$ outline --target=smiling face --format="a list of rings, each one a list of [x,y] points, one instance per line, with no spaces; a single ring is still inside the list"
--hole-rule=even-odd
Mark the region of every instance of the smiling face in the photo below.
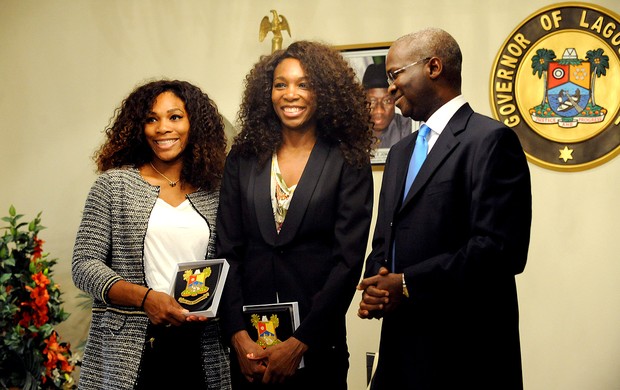
[[[148,144],[153,152],[154,160],[159,160],[163,162],[174,162],[178,160],[187,146],[189,136],[190,124],[184,102],[172,92],[162,92],[156,99],[147,118],[144,128],[144,133]]]
[[[431,107],[435,95],[432,87],[432,83],[429,79],[428,74],[428,61],[420,61],[420,62],[401,71],[396,75],[392,85],[389,86],[388,91],[394,97],[395,103],[403,115],[415,120],[421,121],[426,121],[430,116]],[[393,72],[421,59],[416,57],[415,52],[412,52],[408,45],[401,42],[397,42],[389,50],[386,60],[386,70]]]
[[[299,60],[291,58],[286,58],[279,63],[274,72],[271,97],[274,110],[281,122],[283,130],[300,131],[315,131],[316,127],[316,112],[317,106],[314,93],[310,88],[309,81],[303,69]]]

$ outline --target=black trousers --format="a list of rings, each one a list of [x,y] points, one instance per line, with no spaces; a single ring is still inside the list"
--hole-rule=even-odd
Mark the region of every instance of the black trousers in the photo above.
[[[201,356],[201,335],[205,324],[197,323],[189,323],[177,327],[173,326],[167,327],[150,324],[147,330],[146,343],[140,368],[138,380],[135,387],[136,390],[157,389],[172,389],[183,388],[204,390],[208,389]]]

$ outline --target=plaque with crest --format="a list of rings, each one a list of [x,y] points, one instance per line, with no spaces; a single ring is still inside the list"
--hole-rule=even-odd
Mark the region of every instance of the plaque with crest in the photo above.
[[[214,259],[210,260],[203,260],[178,263],[172,279],[170,293],[181,306],[189,311],[188,315],[193,315],[209,317],[217,317],[217,311],[229,268],[228,262],[224,259]]]

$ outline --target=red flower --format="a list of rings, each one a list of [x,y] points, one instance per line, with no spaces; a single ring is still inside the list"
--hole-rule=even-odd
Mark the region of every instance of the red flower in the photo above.
[[[32,259],[31,261],[36,261],[36,260],[41,258],[42,256],[42,246],[44,242],[43,240],[39,239],[35,236],[33,239],[35,245],[33,250]]]
[[[32,319],[32,317],[29,311],[26,311],[22,310],[21,313],[22,313],[22,317],[20,321],[19,320],[19,325],[25,328],[29,327]]]
[[[39,327],[45,324],[50,320],[48,316],[49,310],[48,306],[49,298],[49,293],[46,286],[50,284],[50,280],[41,272],[38,273],[31,276],[37,287],[25,286],[25,287],[30,293],[31,302],[22,302],[22,306],[27,306],[31,308],[34,316],[32,316],[35,326]]]
[[[50,280],[41,272],[38,273],[31,276],[36,285],[41,287],[45,287],[50,284]]]
[[[60,366],[60,371],[69,373],[73,371],[74,367],[68,360],[70,344],[66,343],[58,343],[57,334],[54,330],[49,338],[43,341],[46,346],[43,351],[43,353],[45,360],[44,365],[46,368],[46,375],[42,378],[44,384],[47,377],[51,377],[52,371]]]

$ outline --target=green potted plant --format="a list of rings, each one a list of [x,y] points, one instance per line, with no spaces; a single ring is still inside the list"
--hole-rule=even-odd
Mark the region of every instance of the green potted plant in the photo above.
[[[61,292],[52,279],[52,268],[57,260],[48,258],[48,254],[42,251],[43,242],[38,235],[42,229],[40,213],[30,223],[20,222],[23,215],[17,214],[12,205],[9,210],[9,216],[1,219],[9,224],[0,229],[3,234],[0,240],[0,389],[70,389],[76,387],[72,374],[78,361],[76,356],[72,355],[69,343],[61,342],[60,337],[54,329],[55,325],[65,320],[68,316],[62,308]]]

